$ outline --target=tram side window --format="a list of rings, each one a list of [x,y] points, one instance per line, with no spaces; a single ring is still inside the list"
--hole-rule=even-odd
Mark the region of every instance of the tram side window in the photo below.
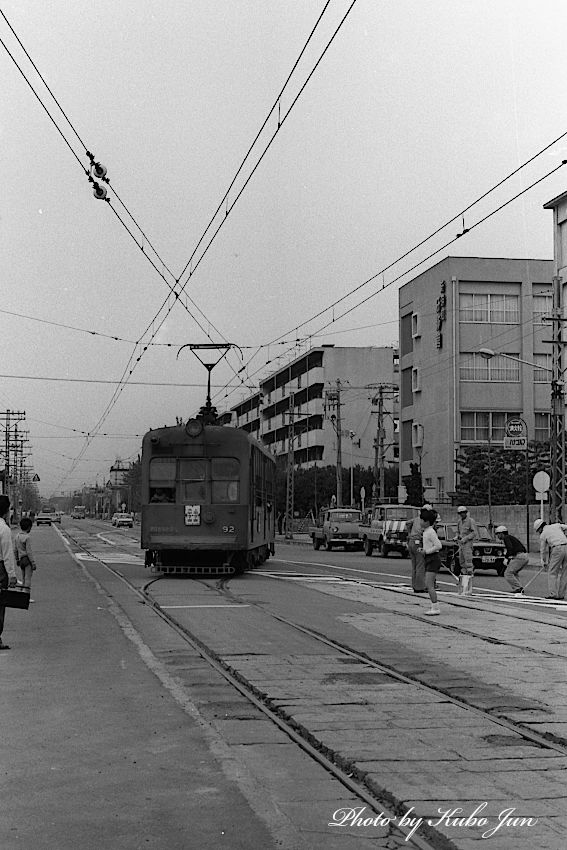
[[[184,503],[197,504],[207,503],[207,459],[197,458],[180,460],[180,470],[181,498]]]
[[[240,462],[235,458],[212,458],[211,463],[212,495],[211,500],[213,504],[238,503],[239,499],[239,490]]]
[[[175,488],[176,458],[155,458],[150,461],[149,484],[149,501],[152,503],[175,503]]]

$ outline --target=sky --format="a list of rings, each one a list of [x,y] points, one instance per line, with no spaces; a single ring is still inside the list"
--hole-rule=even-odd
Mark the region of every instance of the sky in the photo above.
[[[396,346],[398,287],[448,255],[547,259],[553,256],[552,214],[542,204],[567,189],[567,109],[562,63],[567,7],[558,0],[457,0],[379,2],[369,0],[134,0],[87,2],[83,0],[0,0],[0,75],[0,266],[2,282],[0,408],[25,412],[30,464],[46,497],[105,482],[114,461],[136,459],[144,431],[193,416],[206,399],[206,372],[186,344],[231,342],[235,346],[212,372],[212,400],[222,412],[248,395],[269,372],[316,344]],[[107,168],[109,204],[92,196],[86,150]],[[545,148],[544,152],[462,216],[461,211]],[[475,223],[556,168],[555,172],[480,225]],[[31,58],[63,110],[63,115],[31,63]],[[471,231],[448,246],[464,226]],[[267,118],[247,161],[242,162]]]

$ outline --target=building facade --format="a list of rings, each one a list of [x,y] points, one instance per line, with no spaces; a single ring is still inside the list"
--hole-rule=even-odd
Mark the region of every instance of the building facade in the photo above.
[[[337,461],[338,435],[340,431],[342,465],[346,468],[358,465],[366,467],[376,465],[378,443],[382,444],[385,465],[398,460],[398,351],[389,347],[339,347],[324,345],[313,348],[272,373],[261,381],[259,390],[231,408],[231,424],[248,431],[267,445],[276,456],[288,455],[290,434],[292,435],[294,464],[303,467],[334,465]],[[380,440],[379,419],[382,423],[383,434]],[[293,430],[289,429],[293,419]]]
[[[399,295],[400,333],[400,476],[409,475],[411,462],[420,467],[427,500],[438,502],[449,501],[457,488],[456,455],[462,445],[503,445],[507,418],[522,417],[527,424],[529,440],[545,440],[549,437],[551,356],[551,325],[542,319],[551,313],[553,265],[552,260],[534,260],[448,257],[400,288]]]

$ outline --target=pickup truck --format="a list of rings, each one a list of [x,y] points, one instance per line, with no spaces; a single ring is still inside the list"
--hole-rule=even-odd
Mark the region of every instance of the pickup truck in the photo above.
[[[324,546],[329,552],[332,548],[341,546],[345,548],[362,549],[362,542],[359,537],[359,527],[362,517],[361,511],[349,508],[326,508],[321,510],[315,526],[310,527],[309,531],[315,551]]]
[[[390,551],[397,551],[404,557],[408,557],[408,531],[414,519],[419,516],[420,508],[403,505],[381,505],[374,508],[366,523],[359,526],[359,535],[365,554],[370,557],[376,547],[383,557],[387,557]]]

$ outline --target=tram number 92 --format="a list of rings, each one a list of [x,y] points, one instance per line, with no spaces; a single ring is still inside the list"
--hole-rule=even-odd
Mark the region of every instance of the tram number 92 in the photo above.
[[[235,531],[235,526],[233,525],[223,525],[222,528],[223,533],[234,533]]]

